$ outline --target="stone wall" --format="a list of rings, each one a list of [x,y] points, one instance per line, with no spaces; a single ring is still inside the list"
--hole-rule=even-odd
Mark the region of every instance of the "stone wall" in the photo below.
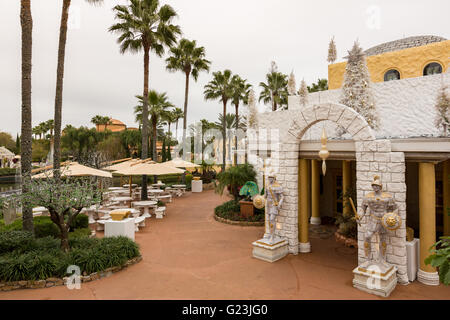
[[[439,136],[440,132],[434,125],[434,120],[436,115],[435,106],[436,99],[443,82],[450,86],[450,73],[421,77],[376,83],[372,83],[372,88],[377,109],[380,117],[381,125],[380,129],[374,133],[377,138],[402,138],[426,136]],[[308,105],[304,107],[300,105],[300,101],[298,96],[293,96],[289,97],[289,109],[303,109],[315,104],[326,103],[338,103],[341,93],[341,89],[336,89],[308,94]],[[263,113],[258,116],[258,121],[264,122],[266,118],[273,118],[272,113]],[[281,117],[286,120],[290,119],[287,111],[279,111],[280,115],[275,116],[275,118]],[[316,129],[312,135],[313,140],[320,137],[320,130]],[[331,126],[328,131],[329,137],[333,137],[334,130]]]

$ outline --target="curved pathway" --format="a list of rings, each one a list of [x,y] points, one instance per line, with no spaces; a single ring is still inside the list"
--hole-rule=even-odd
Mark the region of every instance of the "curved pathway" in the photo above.
[[[212,216],[214,207],[229,199],[216,195],[212,190],[201,193],[189,193],[167,205],[167,216],[161,220],[151,219],[146,222],[147,226],[136,234],[136,240],[140,245],[143,258],[141,262],[109,277],[82,284],[81,290],[69,290],[64,286],[42,289],[30,289],[7,292],[0,292],[0,299],[381,299],[353,288],[351,271],[356,265],[356,251],[336,243],[333,237],[324,240],[313,234],[311,240],[313,253],[294,256],[290,255],[282,260],[272,264],[252,258],[252,242],[262,237],[264,231],[263,227],[242,227],[219,223]],[[390,298],[395,299],[450,299],[450,289],[441,285],[437,287],[426,286],[416,282],[407,286],[398,285]]]

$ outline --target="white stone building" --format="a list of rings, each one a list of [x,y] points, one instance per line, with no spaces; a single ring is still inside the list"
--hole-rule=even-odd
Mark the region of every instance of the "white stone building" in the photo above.
[[[439,280],[435,269],[425,265],[423,261],[428,255],[428,248],[442,235],[450,235],[449,206],[450,138],[441,136],[441,132],[434,127],[435,103],[440,88],[443,83],[450,85],[450,73],[439,74],[371,84],[380,118],[380,130],[373,131],[364,119],[352,109],[339,103],[341,88],[309,94],[307,106],[302,106],[298,96],[289,96],[288,109],[258,114],[258,129],[249,139],[250,158],[257,164],[259,185],[263,184],[263,163],[277,172],[277,179],[284,189],[285,199],[277,220],[277,234],[289,241],[289,253],[295,254],[314,251],[309,242],[307,224],[318,223],[326,217],[333,217],[338,210],[343,210],[339,195],[342,190],[356,189],[355,199],[359,210],[365,194],[372,191],[371,184],[374,175],[381,176],[384,191],[392,193],[399,209],[403,224],[398,230],[390,232],[387,250],[387,261],[398,268],[398,281],[404,285],[413,280],[408,265],[414,265],[417,261],[408,261],[407,248],[410,244],[406,240],[406,227],[413,229],[416,238],[420,239],[420,250],[417,276],[419,281],[429,284],[438,284]],[[328,148],[330,155],[327,161],[327,174],[323,177],[319,169],[320,135],[324,127],[328,135]],[[363,237],[362,228],[358,228],[358,263],[364,262]],[[336,125],[342,126],[347,133],[339,139],[335,134]]]

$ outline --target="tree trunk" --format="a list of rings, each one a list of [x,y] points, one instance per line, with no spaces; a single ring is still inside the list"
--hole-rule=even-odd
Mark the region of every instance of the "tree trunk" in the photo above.
[[[60,26],[59,43],[58,54],[56,88],[55,100],[54,119],[54,130],[55,134],[54,141],[53,167],[55,170],[54,174],[55,178],[59,178],[60,174],[61,142],[61,133],[62,111],[63,87],[64,70],[65,52],[67,33],[68,14],[71,0],[64,0],[62,10]]]
[[[235,117],[236,115],[235,128],[236,132],[235,133],[235,146],[234,161],[236,167],[238,164],[238,156],[237,152],[238,148],[238,137],[239,119],[239,115],[238,111],[239,107],[239,103],[238,103],[236,104],[235,105]]]
[[[148,159],[149,136],[149,132],[148,107],[148,99],[149,77],[149,56],[150,46],[144,46],[144,82],[143,97],[142,120],[142,152],[141,159]],[[142,179],[141,200],[148,200],[147,189],[147,176],[143,174]]]
[[[20,17],[22,33],[22,50],[21,54],[22,64],[22,104],[21,108],[22,113],[21,134],[21,163],[22,185],[22,194],[28,192],[28,187],[31,177],[32,147],[32,120],[31,97],[32,52],[32,32],[33,24],[31,12],[31,0],[21,0],[21,6]],[[23,230],[27,231],[34,232],[32,209],[31,207],[23,206],[22,210],[23,216]]]
[[[152,118],[152,149],[153,153],[152,158],[153,156],[153,161],[157,162],[158,158],[157,157],[157,149],[156,145],[157,139],[157,121],[155,117],[153,115]]]
[[[222,98],[223,102],[223,122],[222,126],[223,142],[223,157],[222,155],[223,162],[222,167],[222,171],[225,171],[226,163],[226,122],[226,107],[227,99]]]
[[[189,80],[190,72],[186,72],[185,75],[186,75],[185,84],[185,94],[184,109],[183,128],[183,142],[184,142],[186,138],[187,124],[187,114],[188,102],[189,84]]]

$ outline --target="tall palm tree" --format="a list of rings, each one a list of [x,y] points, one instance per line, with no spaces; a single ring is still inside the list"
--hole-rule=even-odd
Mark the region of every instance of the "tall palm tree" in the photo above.
[[[149,54],[151,50],[160,57],[164,54],[165,48],[173,46],[176,42],[176,37],[182,33],[179,26],[172,24],[173,19],[178,16],[174,9],[168,5],[159,6],[159,0],[130,0],[130,5],[116,5],[113,10],[116,12],[116,18],[119,22],[110,27],[108,31],[120,34],[117,41],[120,45],[120,50],[122,54],[128,51],[136,53],[142,50],[144,53],[144,77],[142,115],[142,159],[148,158],[148,129],[149,125],[148,120],[148,103],[149,81]],[[147,199],[147,177],[142,175],[142,180],[141,199]]]
[[[204,71],[208,72],[211,62],[205,59],[205,51],[204,47],[197,47],[195,39],[191,41],[184,38],[179,41],[178,46],[170,49],[171,56],[166,59],[167,67],[168,70],[173,72],[177,71],[181,71],[185,73],[185,99],[184,103],[183,132],[183,139],[185,138],[187,126],[187,110],[188,104],[189,82],[190,74],[196,82],[200,72]]]
[[[287,105],[287,101],[288,93],[287,88],[288,80],[288,76],[280,72],[276,71],[271,71],[266,74],[266,83],[262,82],[258,85],[263,89],[259,97],[259,101],[263,100],[265,104],[271,103],[272,107],[272,111],[276,111],[279,106]]]
[[[150,90],[147,95],[148,99],[147,103],[149,107],[149,114],[150,120],[152,127],[152,149],[153,153],[152,157],[155,162],[157,160],[157,156],[156,143],[158,134],[157,133],[157,129],[158,125],[164,120],[165,116],[169,109],[174,107],[174,105],[168,101],[167,93],[159,93],[154,90]],[[135,108],[136,120],[143,122],[144,118],[143,119],[144,113],[143,114],[144,97],[139,95],[137,96],[139,103]]]
[[[239,105],[241,101],[246,105],[248,101],[248,96],[252,86],[246,82],[246,80],[241,78],[239,75],[234,75],[232,79],[232,83],[233,91],[231,103],[235,106],[235,128],[236,132],[235,139],[235,145],[234,162],[236,166],[237,164],[238,137],[237,134],[240,122],[239,121]]]
[[[62,113],[63,87],[65,52],[67,37],[67,33],[68,17],[71,0],[63,0],[60,27],[58,51],[57,73],[56,80],[56,85],[54,117],[54,143],[53,166],[55,170],[55,176],[57,179],[60,175],[59,171],[60,167],[61,151],[61,135]],[[94,4],[101,4],[104,0],[85,0],[89,3]]]
[[[28,192],[28,184],[31,178],[32,146],[32,123],[31,94],[32,54],[32,34],[33,24],[31,12],[31,0],[21,0],[20,20],[22,33],[21,35],[22,47],[21,51],[22,75],[21,91],[22,95],[21,118],[22,116],[21,131],[21,155],[22,193]],[[32,208],[23,205],[23,230],[27,231],[34,232]]]
[[[228,100],[232,98],[233,88],[231,80],[232,78],[232,72],[227,69],[222,72],[220,71],[213,73],[213,79],[209,83],[205,85],[204,89],[204,94],[205,100],[214,100],[219,99],[223,104],[223,114],[226,114],[226,107]],[[222,130],[223,140],[223,148],[222,171],[225,171],[226,149],[226,125],[225,118],[223,118]]]

